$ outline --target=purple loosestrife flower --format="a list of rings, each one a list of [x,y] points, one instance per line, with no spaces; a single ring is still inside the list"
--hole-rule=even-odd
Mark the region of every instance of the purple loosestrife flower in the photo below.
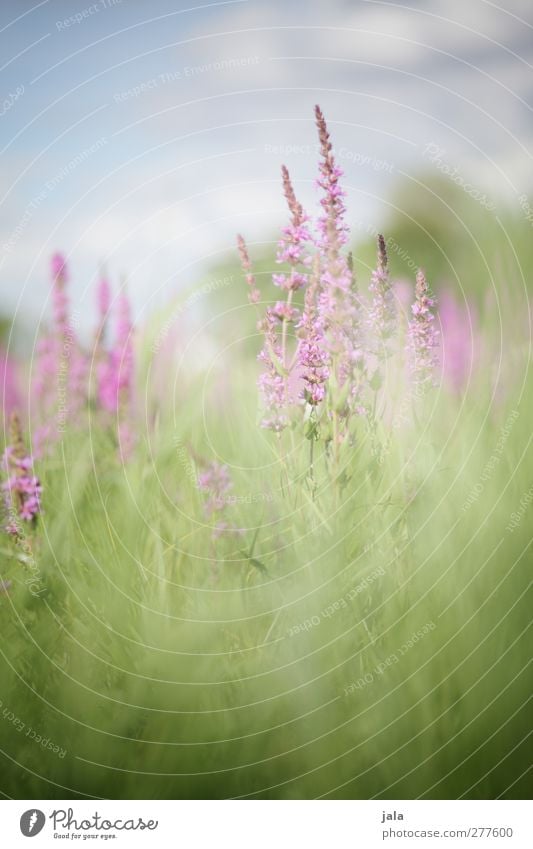
[[[396,313],[393,287],[390,278],[386,246],[384,237],[380,233],[378,237],[377,266],[371,276],[370,291],[373,297],[369,317],[369,324],[379,343],[378,356],[385,357],[390,353],[387,349],[387,345],[393,335],[396,328]]]
[[[37,347],[38,358],[37,371],[34,384],[34,392],[42,401],[45,415],[50,416],[51,396],[55,390],[64,339],[68,334],[69,330],[68,319],[68,300],[66,292],[66,285],[68,278],[65,258],[61,254],[57,253],[51,257],[52,297],[53,325],[50,333],[39,340]]]
[[[124,459],[128,459],[132,452],[135,442],[131,424],[133,405],[134,374],[135,368],[133,346],[133,328],[130,304],[127,293],[123,291],[117,299],[116,310],[115,341],[111,351],[98,365],[98,401],[104,410],[117,416],[118,420],[118,436],[121,453]]]
[[[328,129],[322,112],[317,105],[315,112],[320,144],[321,159],[318,185],[324,193],[320,201],[323,211],[318,221],[319,235],[318,243],[321,264],[318,306],[320,324],[324,334],[325,345],[331,357],[331,375],[336,386],[337,394],[332,400],[342,414],[347,415],[350,409],[358,413],[364,409],[361,398],[363,392],[362,367],[363,360],[358,297],[350,258],[340,251],[348,239],[349,231],[344,221],[345,209],[344,201],[345,193],[338,182],[343,173],[335,163]],[[357,378],[353,384],[354,368],[358,371]]]
[[[420,269],[416,275],[415,302],[411,307],[412,317],[409,323],[407,346],[412,379],[414,384],[424,390],[435,382],[435,368],[438,361],[437,350],[439,342],[439,334],[434,325],[435,317],[432,311],[436,302],[429,294],[429,289],[424,272]]]
[[[298,365],[304,381],[303,398],[309,405],[316,406],[324,400],[326,392],[326,386],[329,375],[329,357],[324,347],[324,339],[316,308],[317,278],[314,274],[306,291],[304,311],[299,327],[299,335],[301,339],[298,349]]]
[[[98,325],[98,337],[101,344],[104,338],[111,302],[111,289],[109,281],[104,271],[102,271],[97,286],[97,304],[99,320]]]
[[[254,304],[258,303],[260,299],[260,292],[257,287],[255,277],[252,271],[252,266],[248,251],[244,238],[239,234],[237,238],[238,249],[242,266],[245,276],[246,281],[249,287],[249,301]]]
[[[57,419],[60,425],[64,427],[67,418],[74,419],[82,406],[86,402],[88,390],[87,382],[88,378],[88,366],[86,357],[80,346],[72,323],[69,314],[69,302],[66,286],[68,282],[68,274],[65,258],[60,254],[55,254],[52,258],[51,264],[53,284],[52,297],[53,302],[54,328],[56,337],[57,351],[56,381],[58,394],[68,394],[64,410],[58,397],[59,406]]]
[[[98,397],[101,407],[111,413],[116,413],[121,408],[127,408],[131,402],[134,378],[134,360],[132,338],[133,329],[131,320],[129,299],[126,293],[122,293],[117,299],[116,310],[115,340],[113,348],[99,366],[98,371],[99,382],[98,387]]]
[[[88,392],[88,366],[87,359],[78,342],[69,314],[69,302],[67,292],[68,273],[65,258],[59,253],[53,256],[51,261],[53,322],[51,332],[39,341],[37,373],[34,384],[34,391],[40,402],[42,417],[49,420],[37,434],[37,441],[49,441],[53,434],[49,421],[55,414],[58,431],[64,431],[67,420],[73,420],[86,400]]]
[[[318,105],[314,109],[319,136],[320,148],[322,160],[319,167],[320,175],[317,185],[324,191],[320,202],[324,213],[318,220],[319,232],[319,244],[324,254],[330,255],[338,252],[348,239],[348,230],[344,222],[345,207],[344,202],[345,192],[339,184],[339,179],[344,173],[335,163],[330,136],[323,113]]]
[[[278,263],[287,263],[290,267],[290,274],[273,274],[273,283],[289,292],[295,291],[306,285],[308,277],[304,269],[309,266],[311,259],[306,252],[306,244],[312,241],[308,228],[308,218],[301,205],[296,198],[287,167],[282,165],[283,190],[291,216],[291,221],[282,231],[282,237],[278,244],[276,259]],[[299,265],[303,267],[303,270],[297,271]]]
[[[204,504],[204,509],[207,516],[210,519],[224,509],[227,500],[226,496],[233,486],[227,466],[218,463],[214,461],[208,464],[205,468],[198,476],[197,481],[199,489],[208,494],[208,497]]]
[[[287,415],[288,395],[288,383],[282,362],[282,350],[280,345],[276,328],[276,316],[272,310],[268,309],[265,319],[259,324],[265,335],[265,344],[257,358],[264,364],[265,369],[258,379],[258,385],[264,400],[265,415],[261,422],[262,427],[280,433],[289,423]]]
[[[226,522],[226,509],[230,503],[230,492],[233,486],[228,467],[215,461],[206,464],[203,462],[204,470],[198,475],[197,483],[200,490],[208,495],[203,505],[206,518],[214,523],[212,531],[213,541],[226,534],[242,535],[242,530]]]
[[[33,473],[33,459],[27,455],[24,443],[20,421],[17,414],[12,413],[10,423],[10,444],[6,449],[3,456],[3,466],[8,478],[2,485],[5,506],[8,516],[6,531],[16,537],[20,537],[20,520],[30,523],[34,526],[41,511],[41,500],[42,488],[39,480]]]
[[[1,413],[0,418],[6,420],[12,411],[19,406],[20,402],[14,363],[0,347],[0,395]]]

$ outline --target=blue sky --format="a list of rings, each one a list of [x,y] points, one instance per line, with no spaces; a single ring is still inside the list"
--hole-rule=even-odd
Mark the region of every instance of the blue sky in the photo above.
[[[313,206],[316,155],[312,108],[318,101],[325,111],[346,177],[350,215],[359,228],[378,226],[386,216],[391,185],[398,177],[436,168],[427,157],[428,144],[442,148],[441,158],[501,203],[512,203],[531,186],[533,11],[529,0],[513,0],[502,5],[484,0],[430,0],[424,2],[245,0],[217,3],[122,0],[22,2],[9,0],[0,5],[1,77],[0,138],[2,182],[0,216],[0,311],[22,317],[29,324],[39,321],[48,296],[48,256],[59,248],[70,257],[75,304],[82,325],[90,321],[91,286],[100,261],[105,261],[113,276],[126,273],[139,317],[160,306],[233,247],[235,231],[244,230],[251,242],[268,240],[285,216],[279,188],[279,168],[286,161],[304,204]]]

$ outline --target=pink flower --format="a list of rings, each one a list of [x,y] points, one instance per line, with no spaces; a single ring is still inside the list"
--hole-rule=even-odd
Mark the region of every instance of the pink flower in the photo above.
[[[286,263],[290,265],[291,269],[289,274],[273,274],[273,282],[278,286],[288,291],[295,291],[307,284],[307,273],[297,270],[297,265],[309,265],[309,258],[306,252],[306,245],[312,241],[308,228],[308,218],[299,202],[297,201],[287,168],[282,165],[282,174],[284,194],[291,214],[291,221],[282,231],[282,237],[278,244],[276,262],[281,263]]]
[[[117,416],[119,420],[118,429],[118,439],[122,459],[128,459],[131,455],[135,442],[135,437],[131,425],[131,418],[133,411],[135,366],[133,346],[133,326],[129,299],[125,291],[117,298],[115,326],[115,340],[112,350],[102,357],[97,367],[98,401],[102,409]]]
[[[424,389],[435,382],[435,368],[438,362],[437,351],[439,334],[434,325],[435,317],[432,311],[436,301],[429,295],[429,289],[424,272],[419,270],[416,277],[415,302],[411,308],[413,316],[409,323],[408,340],[407,346],[413,382]]]
[[[380,234],[378,240],[377,266],[371,276],[370,291],[373,296],[369,317],[369,326],[381,344],[377,354],[383,357],[388,352],[386,347],[396,328],[396,312],[394,298],[394,292],[391,284],[388,265],[388,259],[384,237]]]
[[[324,254],[336,254],[347,241],[348,237],[348,231],[344,221],[345,206],[344,202],[345,192],[340,186],[338,181],[343,174],[342,170],[336,165],[329,133],[324,116],[318,104],[315,108],[316,122],[319,134],[319,138],[322,160],[319,166],[320,174],[317,184],[324,191],[320,202],[323,210],[323,214],[318,221],[320,237],[319,244]]]
[[[329,377],[329,356],[325,348],[325,343],[320,322],[317,316],[315,299],[317,284],[316,277],[314,277],[306,292],[304,313],[299,327],[301,340],[298,350],[298,361],[300,372],[304,380],[303,397],[309,405],[316,406],[324,400],[326,392],[326,384]]]
[[[324,336],[324,342],[331,358],[331,369],[342,397],[347,396],[343,409],[343,415],[347,416],[350,410],[357,412],[362,406],[361,398],[364,392],[364,369],[359,366],[355,374],[354,367],[358,360],[356,353],[360,351],[362,346],[359,312],[360,306],[355,284],[350,256],[345,256],[341,250],[348,239],[349,231],[344,221],[345,207],[343,200],[345,193],[338,183],[343,172],[335,163],[328,130],[323,113],[317,105],[315,112],[320,144],[321,157],[319,186],[322,190],[321,204],[324,214],[319,218],[320,290],[318,301],[318,317]],[[345,387],[349,383],[349,391],[346,396]],[[332,398],[336,404],[339,399]]]
[[[6,531],[12,535],[17,536],[21,533],[18,525],[19,519],[34,525],[41,510],[41,501],[42,487],[38,478],[33,472],[33,459],[26,454],[20,421],[17,415],[13,412],[10,423],[11,443],[6,448],[2,458],[2,465],[7,478],[2,484],[1,488],[3,493],[5,506],[8,516]]]
[[[47,420],[47,428],[49,439],[64,429],[67,421],[72,422],[87,399],[88,389],[88,367],[87,358],[78,342],[74,328],[69,315],[69,303],[66,286],[68,279],[66,262],[62,254],[55,254],[51,259],[53,324],[51,331],[38,342],[37,349],[38,356],[36,372],[34,379],[34,391],[39,401],[41,417]],[[55,431],[51,428],[49,423],[51,418],[57,418]]]
[[[204,504],[204,508],[208,518],[222,511],[227,503],[226,495],[232,489],[232,484],[228,468],[214,461],[207,464],[203,471],[199,474],[197,480],[198,488],[208,494],[208,498]]]
[[[15,367],[13,362],[1,348],[0,351],[0,397],[1,411],[4,419],[7,419],[12,411],[16,408],[20,406],[20,401],[16,378]]]
[[[247,247],[244,238],[239,234],[237,238],[238,249],[241,261],[241,265],[245,274],[245,278],[249,288],[249,299],[251,303],[257,304],[260,299],[260,292],[256,284],[255,277],[252,272],[252,267]]]
[[[51,270],[53,282],[59,279],[66,283],[68,278],[67,272],[66,261],[63,255],[59,253],[57,253],[52,256],[51,261]]]

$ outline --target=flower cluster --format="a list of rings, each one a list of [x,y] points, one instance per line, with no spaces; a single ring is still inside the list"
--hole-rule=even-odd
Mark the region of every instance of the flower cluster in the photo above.
[[[305,401],[314,407],[324,400],[326,389],[326,384],[330,374],[329,369],[329,357],[325,349],[324,340],[316,307],[316,298],[317,278],[314,274],[312,280],[305,293],[305,307],[300,325],[301,341],[298,347],[298,362],[304,382],[303,396]]]
[[[318,188],[320,192],[320,212],[314,224],[296,197],[287,168],[282,166],[283,190],[290,213],[290,223],[283,228],[276,255],[277,262],[289,265],[288,272],[273,274],[273,282],[287,297],[266,308],[266,316],[257,324],[265,339],[259,358],[264,368],[258,382],[266,411],[260,424],[279,434],[298,418],[298,409],[327,425],[324,430],[338,445],[349,435],[350,422],[355,417],[374,418],[375,402],[370,401],[383,382],[381,373],[396,344],[395,333],[397,326],[393,284],[390,277],[385,239],[378,235],[377,265],[372,274],[366,303],[358,292],[350,253],[346,251],[350,231],[346,223],[345,191],[339,182],[344,173],[337,164],[324,115],[317,105],[315,113],[320,149]],[[430,374],[435,364],[432,352],[435,344],[431,309],[433,302],[422,290],[419,281],[409,334],[409,349],[416,352],[416,366],[412,373],[418,381],[423,371]],[[250,300],[257,304],[260,298],[244,239],[239,235],[238,243],[242,266],[252,294]],[[302,315],[294,300],[304,290]],[[299,382],[302,390],[295,398],[290,387]]]
[[[204,504],[204,509],[208,518],[211,518],[222,510],[227,502],[225,497],[232,487],[232,483],[227,466],[218,463],[214,461],[206,465],[203,471],[199,473],[197,480],[198,486],[201,491],[206,492],[208,496]]]
[[[108,277],[102,269],[96,289],[98,319],[95,331],[92,356],[96,378],[95,384],[91,385],[89,374],[90,355],[80,345],[70,315],[67,289],[68,275],[66,261],[62,254],[57,253],[51,259],[52,293],[52,321],[50,330],[39,340],[37,366],[34,381],[34,395],[36,399],[40,424],[35,433],[35,447],[38,452],[49,447],[68,426],[78,428],[83,426],[80,413],[83,408],[96,407],[110,424],[110,413],[118,417],[118,440],[122,457],[129,457],[134,445],[132,417],[135,371],[133,340],[133,327],[130,302],[124,286],[114,302]],[[111,345],[107,342],[109,317],[115,318],[114,339]]]
[[[80,411],[88,399],[88,359],[79,342],[69,312],[69,301],[67,292],[68,274],[66,261],[62,254],[56,253],[51,260],[52,294],[51,292],[53,320],[49,332],[40,339],[37,348],[37,365],[34,380],[34,392],[42,421],[42,425],[36,433],[36,443],[50,443],[57,435],[65,430],[67,422],[76,423]],[[56,424],[55,432],[51,426],[51,421],[55,418]]]
[[[387,354],[387,343],[393,337],[396,326],[396,313],[394,293],[390,278],[385,240],[382,234],[378,234],[378,247],[377,266],[371,275],[371,280],[369,288],[372,296],[372,301],[369,316],[369,322],[377,340],[383,344],[378,352],[378,356],[383,356]]]
[[[415,302],[412,306],[412,318],[409,323],[408,352],[413,383],[420,389],[424,389],[434,383],[435,370],[438,360],[439,333],[434,326],[435,317],[432,311],[435,305],[435,299],[430,297],[428,284],[424,272],[419,270],[416,277]]]
[[[98,400],[102,409],[117,416],[119,420],[118,439],[122,457],[127,459],[131,455],[135,440],[131,425],[135,368],[133,345],[133,327],[130,302],[127,293],[124,289],[117,298],[116,311],[115,338],[113,347],[101,357],[98,366]],[[100,287],[99,296],[99,303],[102,307],[102,292]],[[105,316],[109,309],[108,305]]]
[[[226,513],[229,502],[229,494],[233,486],[228,467],[215,461],[207,463],[201,461],[203,468],[197,478],[198,489],[207,496],[203,506],[206,517],[213,525],[212,533],[214,541],[226,534],[242,534],[241,530],[230,524],[226,519]]]
[[[27,454],[23,440],[21,424],[17,414],[13,413],[11,417],[11,441],[5,450],[2,460],[3,469],[7,476],[2,485],[4,504],[8,517],[6,531],[15,537],[20,535],[20,520],[35,525],[38,516],[41,511],[41,500],[42,488],[39,480],[33,472],[33,458]]]
[[[252,268],[247,247],[244,239],[240,234],[237,237],[238,248],[243,269],[245,273],[246,282],[250,288],[249,293],[249,299],[251,303],[257,303],[260,298],[260,292],[257,287],[254,274],[252,272]]]

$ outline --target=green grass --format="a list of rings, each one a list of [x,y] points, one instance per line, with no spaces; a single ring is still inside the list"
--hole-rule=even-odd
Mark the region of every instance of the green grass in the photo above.
[[[443,393],[430,400],[419,430],[408,424],[398,429],[380,465],[363,430],[341,458],[342,480],[336,482],[317,444],[315,501],[307,484],[309,442],[284,447],[287,455],[281,463],[275,439],[256,428],[252,362],[230,379],[225,409],[209,399],[202,377],[192,383],[178,410],[162,412],[148,442],[144,431],[135,458],[123,468],[111,436],[99,429],[66,438],[40,467],[45,493],[45,512],[34,545],[43,594],[35,598],[24,583],[28,570],[7,538],[2,542],[2,579],[14,581],[10,594],[0,599],[2,793],[23,798],[83,797],[160,798],[204,797],[312,798],[486,798],[527,796],[528,660],[530,521],[527,513],[512,534],[505,528],[531,482],[530,416],[533,405],[532,384],[509,386],[505,400],[493,403],[482,375],[464,401]],[[233,470],[235,502],[224,513],[243,534],[213,541],[182,446],[207,456],[218,450]],[[30,727],[67,752],[63,757],[44,749],[25,732]],[[502,428],[515,408],[519,412],[501,449]],[[480,492],[471,495],[494,455]],[[419,630],[426,631],[409,647],[408,640]],[[11,712],[25,728],[17,731]]]

